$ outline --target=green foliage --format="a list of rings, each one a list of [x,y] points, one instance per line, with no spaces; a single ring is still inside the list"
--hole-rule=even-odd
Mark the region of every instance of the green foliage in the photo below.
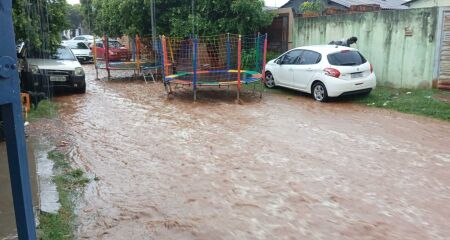
[[[61,41],[61,32],[69,27],[67,16],[67,11],[68,5],[66,0],[15,0],[13,3],[13,21],[17,41],[25,41],[32,47],[39,49],[46,49],[55,50]]]
[[[384,87],[377,87],[368,97],[351,97],[351,100],[369,106],[391,109],[402,112],[427,116],[444,120],[450,121],[450,92],[446,92],[434,89],[396,89]]]
[[[79,4],[75,4],[73,5],[68,5],[68,19],[70,26],[71,29],[75,29],[79,27],[82,23],[82,22],[81,5]]]
[[[157,30],[159,34],[179,36],[186,36],[191,34],[193,23],[195,26],[195,33],[201,35],[211,35],[230,32],[245,34],[257,32],[260,28],[270,25],[274,16],[274,13],[263,10],[264,2],[261,0],[196,0],[194,15],[192,12],[191,1],[167,0],[156,0],[156,20]],[[85,19],[90,18],[93,31],[98,35],[106,33],[112,36],[119,36],[123,34],[133,35],[137,33],[143,35],[147,35],[151,34],[151,29],[150,0],[81,0],[83,15]]]
[[[40,239],[58,240],[69,239],[73,239],[74,237],[73,230],[74,232],[75,210],[75,205],[74,200],[77,195],[79,189],[83,187],[91,181],[84,176],[83,170],[79,169],[72,169],[64,153],[55,150],[48,153],[48,158],[55,162],[54,168],[57,173],[53,180],[56,184],[59,195],[59,200],[61,207],[57,214],[45,213],[41,213],[39,217],[38,235]]]
[[[28,115],[29,119],[32,120],[42,118],[52,118],[56,116],[57,114],[58,109],[58,105],[48,100],[43,100],[38,104],[37,108],[32,108],[29,114]]]
[[[304,13],[317,13],[321,14],[324,11],[325,7],[325,6],[322,0],[310,0],[312,1],[307,1],[301,4],[299,8]]]

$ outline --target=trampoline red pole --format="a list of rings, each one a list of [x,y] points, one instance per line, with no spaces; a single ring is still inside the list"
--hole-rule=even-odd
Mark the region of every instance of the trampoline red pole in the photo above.
[[[107,35],[103,35],[104,49],[106,50],[104,51],[105,57],[106,68],[108,75],[108,80],[110,79],[110,75],[109,60],[109,43]]]
[[[242,49],[241,40],[241,35],[239,35],[238,44],[238,56],[237,77],[237,98],[238,102],[240,100],[240,96],[241,80],[241,53]]]
[[[141,68],[140,53],[140,49],[141,45],[140,38],[138,34],[136,34],[136,68],[139,75],[141,72]]]

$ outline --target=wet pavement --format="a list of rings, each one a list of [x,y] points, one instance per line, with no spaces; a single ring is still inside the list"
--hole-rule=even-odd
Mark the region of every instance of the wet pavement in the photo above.
[[[79,221],[77,234],[80,239],[447,239],[450,235],[450,123],[421,117],[340,102],[322,104],[300,94],[288,91],[284,94],[267,94],[261,99],[244,93],[244,105],[234,104],[234,91],[199,91],[199,101],[193,103],[191,90],[177,89],[174,100],[167,100],[161,84],[124,80],[95,80],[91,66],[85,65],[89,80],[87,94],[54,98],[63,106],[61,112],[64,128],[74,146],[70,154],[75,163],[100,179],[88,185],[78,211]]]

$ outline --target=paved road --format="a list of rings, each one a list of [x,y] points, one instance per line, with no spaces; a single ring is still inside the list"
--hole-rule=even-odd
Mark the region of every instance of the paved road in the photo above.
[[[199,93],[200,100],[193,104],[190,90],[178,90],[174,100],[166,100],[162,86],[135,81],[94,81],[92,67],[86,66],[89,77],[88,94],[56,98],[63,105],[62,118],[75,146],[71,154],[75,161],[101,180],[91,184],[86,191],[79,214],[80,224],[77,235],[81,238],[114,239],[447,239],[450,235],[450,123],[436,120],[339,102],[326,104],[316,103],[309,98],[288,91],[288,95],[266,94],[262,101],[246,93],[243,105],[234,104],[234,95],[227,95],[225,90]]]

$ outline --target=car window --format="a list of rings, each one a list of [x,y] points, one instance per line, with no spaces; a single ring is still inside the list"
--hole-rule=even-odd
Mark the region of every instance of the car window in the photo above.
[[[297,59],[301,54],[302,51],[300,50],[294,50],[287,53],[283,56],[281,60],[281,64],[295,64],[297,60]]]
[[[103,43],[96,43],[96,47],[101,48],[103,48]]]
[[[80,43],[77,43],[76,49],[89,49],[89,47],[84,43],[82,42],[78,42]]]
[[[307,65],[316,64],[320,62],[321,58],[321,54],[314,51],[306,50],[304,50],[300,58],[298,58],[298,64],[303,65]]]
[[[120,48],[124,46],[119,42],[117,41],[109,41],[108,43],[111,48]]]
[[[82,37],[75,37],[74,40],[84,40],[84,38]]]
[[[363,64],[367,62],[367,60],[357,51],[344,50],[344,51],[339,52],[328,55],[328,60],[331,65],[340,66],[354,66]]]
[[[69,48],[74,49],[89,49],[86,45],[85,43],[81,42],[72,42],[67,44]]]
[[[52,55],[52,59],[63,60],[76,60],[76,59],[72,52],[69,48],[61,47],[59,48],[58,48],[56,53]]]

